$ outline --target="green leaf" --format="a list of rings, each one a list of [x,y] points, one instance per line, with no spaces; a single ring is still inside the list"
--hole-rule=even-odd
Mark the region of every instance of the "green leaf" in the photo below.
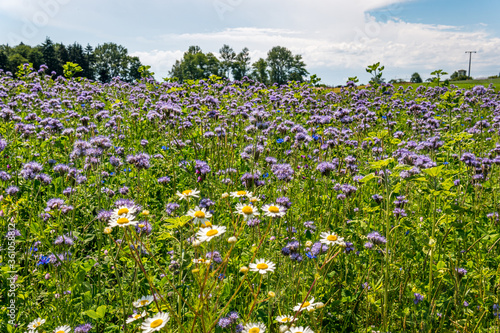
[[[422,171],[428,175],[432,177],[437,177],[441,174],[443,169],[444,169],[444,165],[440,165],[442,166],[432,167],[434,168],[423,169]]]
[[[377,169],[382,169],[383,167],[387,167],[390,163],[394,161],[394,159],[393,158],[389,158],[387,159],[374,162],[370,162],[371,167]]]
[[[106,312],[107,307],[106,305],[102,305],[98,307],[96,311],[97,315],[101,318],[104,318],[104,316]]]
[[[99,315],[93,310],[88,310],[84,312],[84,314],[95,320],[100,319]]]
[[[372,179],[376,177],[375,176],[374,173],[371,173],[365,176],[360,180],[359,181],[359,182],[364,183],[366,183]]]

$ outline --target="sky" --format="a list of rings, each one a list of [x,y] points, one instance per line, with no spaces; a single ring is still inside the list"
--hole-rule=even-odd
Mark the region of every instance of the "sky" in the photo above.
[[[288,0],[70,0],[0,0],[0,44],[16,45],[20,42],[31,45],[41,44],[48,35],[55,42],[97,45],[112,42],[125,46],[131,55],[138,56],[143,64],[150,65],[157,79],[166,77],[176,59],[180,59],[190,45],[199,45],[204,52],[217,53],[224,44],[228,44],[237,52],[248,46],[253,62],[266,55],[271,48],[278,45],[286,47],[296,54],[301,54],[310,73],[319,76],[325,84],[336,85],[345,83],[348,77],[357,76],[361,82],[367,82],[370,76],[364,69],[369,65],[378,62],[385,66],[383,77],[387,80],[400,78],[407,80],[417,71],[425,81],[434,69],[442,69],[450,74],[459,69],[468,69],[469,56],[464,51],[477,51],[472,57],[471,77],[484,77],[500,74],[500,1],[496,0]]]

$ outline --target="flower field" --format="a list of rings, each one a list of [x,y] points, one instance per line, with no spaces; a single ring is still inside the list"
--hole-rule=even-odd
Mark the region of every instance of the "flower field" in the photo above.
[[[469,90],[452,87],[395,87],[385,84],[357,89],[352,82],[336,93],[297,83],[268,87],[247,79],[231,82],[217,78],[183,83],[148,80],[128,84],[117,79],[108,84],[52,76],[26,68],[16,76],[0,72],[0,174],[1,268],[0,332],[76,333],[97,332],[303,332],[498,332],[500,321],[500,231],[499,226],[500,94],[481,85]]]

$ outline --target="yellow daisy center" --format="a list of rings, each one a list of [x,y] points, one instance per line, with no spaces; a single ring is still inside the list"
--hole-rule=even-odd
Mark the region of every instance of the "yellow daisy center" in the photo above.
[[[117,224],[125,224],[130,222],[128,218],[124,217],[121,218],[120,217],[117,221]]]
[[[196,211],[194,214],[195,217],[198,218],[205,218],[205,213],[202,211]]]
[[[211,222],[207,221],[205,221],[205,226],[207,227],[211,227],[212,226]]]
[[[239,196],[243,196],[247,194],[247,192],[245,191],[237,191],[237,195]]]
[[[217,234],[218,234],[218,230],[216,229],[213,229],[209,230],[206,234],[206,236],[213,236]]]
[[[327,235],[327,240],[330,241],[335,241],[339,238],[338,237],[337,235],[329,235],[328,237]]]
[[[120,216],[121,215],[129,213],[129,209],[125,207],[119,209],[117,214]]]
[[[306,301],[302,306],[304,308],[310,306],[310,302]]]
[[[192,192],[192,190],[186,190],[181,193],[186,196],[187,196],[191,194]]]
[[[260,331],[261,330],[257,327],[253,327],[255,328],[252,328],[247,332],[252,333],[259,333]]]
[[[60,330],[55,333],[65,333],[65,331],[61,330]]]
[[[146,300],[142,300],[141,302],[140,300],[140,305],[145,305],[150,301]]]
[[[163,323],[163,320],[161,319],[157,319],[155,320],[152,322],[151,322],[150,326],[151,328],[155,328],[159,326]]]
[[[137,319],[141,317],[141,315],[139,314],[137,314],[132,318]]]
[[[253,203],[258,201],[258,199],[256,198],[251,198],[250,201],[251,202]]]
[[[274,206],[270,206],[268,209],[269,212],[274,213],[279,213],[279,211],[280,211],[278,207]]]
[[[145,224],[144,224],[140,223],[142,224],[137,225],[141,228],[145,227]]]
[[[291,319],[287,317],[284,318],[283,317],[281,321],[283,322],[287,322]]]
[[[36,326],[40,326],[41,324],[41,322],[37,322],[36,325]]]
[[[267,269],[269,267],[266,263],[260,263],[256,265],[257,269],[262,269],[260,270]]]
[[[253,212],[253,211],[252,207],[248,206],[244,206],[242,209],[242,211],[243,213],[249,215],[247,214],[252,214]]]

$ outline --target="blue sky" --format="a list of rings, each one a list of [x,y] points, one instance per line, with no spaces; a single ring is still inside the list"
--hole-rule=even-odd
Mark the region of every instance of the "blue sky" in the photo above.
[[[479,77],[498,74],[500,70],[500,22],[497,18],[500,8],[500,2],[492,0],[473,1],[427,0],[214,0],[105,0],[0,0],[0,43],[16,44],[21,41],[31,45],[39,44],[49,35],[54,42],[90,44],[94,46],[106,42],[114,42],[125,46],[131,54],[139,56],[143,63],[151,65],[158,79],[166,76],[172,65],[190,45],[198,45],[206,52],[216,53],[225,42],[238,51],[246,46],[250,49],[253,62],[266,55],[267,51],[275,45],[282,45],[303,56],[310,72],[318,75],[327,84],[342,84],[350,76],[356,75],[365,83],[369,77],[363,68],[379,60],[386,68],[384,77],[388,79],[399,78],[408,79],[415,70],[425,79],[435,69],[441,68],[450,73],[458,69],[467,69],[468,57],[464,52],[469,49],[478,51],[473,57],[472,76]]]

